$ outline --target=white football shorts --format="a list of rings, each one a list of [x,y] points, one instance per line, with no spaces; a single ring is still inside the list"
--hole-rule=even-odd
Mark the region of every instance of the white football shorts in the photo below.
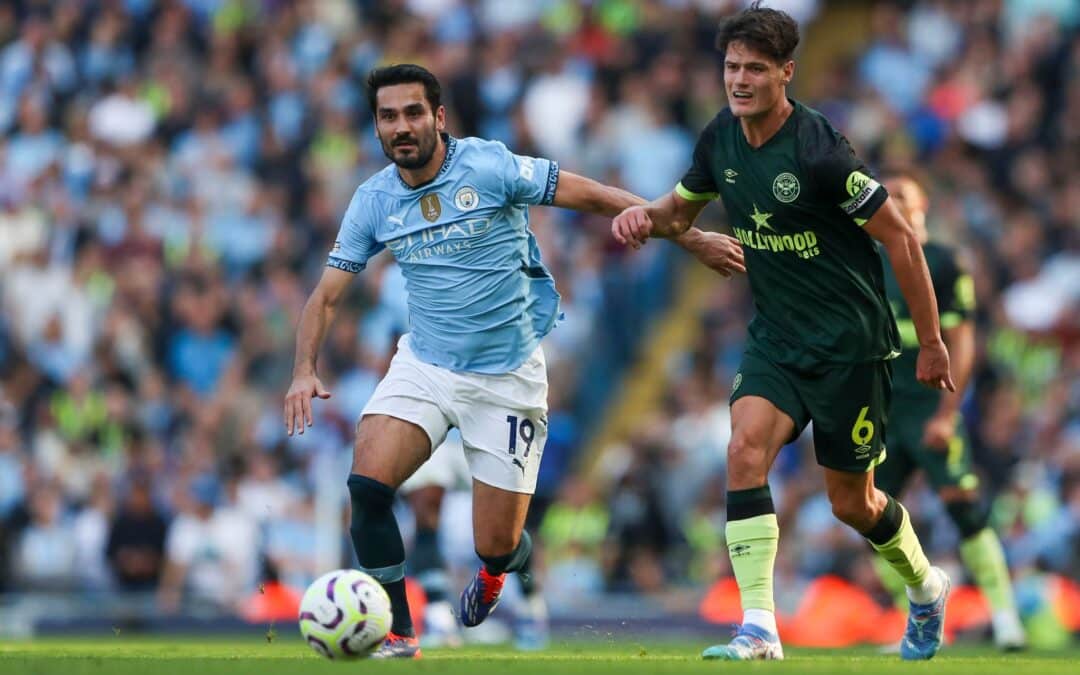
[[[398,490],[404,495],[425,487],[438,486],[446,490],[461,489],[471,489],[471,471],[466,459],[460,435],[451,431],[441,445],[435,449],[429,459],[420,466],[415,473],[403,482]]]
[[[473,478],[483,483],[512,492],[532,494],[535,490],[539,466],[547,436],[547,373],[543,351],[539,346],[521,366],[507,374],[491,375],[451,371],[419,360],[409,346],[409,336],[404,334],[398,343],[398,348],[386,375],[363,410],[362,415],[383,414],[417,424],[428,434],[433,449],[440,447],[451,427],[459,428],[466,460]]]

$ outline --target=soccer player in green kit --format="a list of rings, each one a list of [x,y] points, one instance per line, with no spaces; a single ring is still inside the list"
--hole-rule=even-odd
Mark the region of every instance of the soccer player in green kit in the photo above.
[[[924,469],[930,484],[938,493],[961,536],[960,555],[990,604],[995,644],[1006,651],[1024,648],[1026,640],[1017,611],[1001,542],[988,523],[989,514],[977,491],[978,480],[972,471],[969,447],[959,409],[975,361],[975,338],[972,314],[975,302],[973,281],[952,248],[929,240],[926,219],[929,202],[922,187],[908,176],[893,176],[883,183],[910,223],[922,245],[935,291],[944,338],[951,355],[956,391],[943,393],[925,388],[915,381],[915,350],[918,346],[915,328],[891,266],[885,265],[886,294],[895,313],[904,351],[894,363],[894,389],[886,440],[889,458],[875,470],[875,485],[886,493],[899,495],[914,471]],[[886,586],[900,602],[904,595],[903,581],[878,557],[878,572]]]
[[[855,156],[846,140],[818,113],[787,97],[785,89],[795,72],[792,56],[799,39],[798,27],[788,14],[754,5],[722,23],[717,40],[729,105],[706,126],[695,147],[692,165],[674,191],[644,206],[629,207],[612,221],[613,236],[621,242],[639,247],[649,236],[678,237],[683,247],[692,248],[690,226],[709,200],[720,198],[742,247],[756,310],[740,370],[733,381],[731,398],[732,436],[728,449],[728,517],[726,539],[744,610],[742,626],[729,644],[706,648],[703,658],[730,660],[783,658],[774,615],[773,570],[779,537],[777,520],[766,477],[779,450],[813,420],[816,459],[824,470],[827,492],[835,516],[861,533],[904,580],[911,608],[900,655],[906,659],[930,659],[940,648],[949,580],[942,570],[930,565],[902,505],[874,486],[874,468],[885,458],[884,436],[891,389],[891,360],[899,354],[901,340],[885,295],[884,274],[875,239],[884,246],[910,310],[918,339],[917,380],[931,388],[952,390],[948,352],[941,336],[934,293],[918,238],[886,191]]]

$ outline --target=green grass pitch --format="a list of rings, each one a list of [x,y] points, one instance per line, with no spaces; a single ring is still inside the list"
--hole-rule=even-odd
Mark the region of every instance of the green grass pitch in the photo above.
[[[735,670],[776,673],[857,673],[861,675],[920,672],[938,675],[984,675],[1028,673],[1042,675],[1076,673],[1080,667],[1080,649],[1058,652],[1002,655],[989,648],[957,647],[945,649],[929,663],[904,663],[896,656],[881,656],[871,649],[843,650],[790,650],[784,662],[738,664],[702,661],[697,657],[705,642],[672,643],[626,640],[555,642],[548,651],[524,654],[504,647],[472,648],[457,650],[427,650],[422,661],[370,661],[338,663],[324,660],[297,639],[279,636],[271,641],[257,637],[216,640],[107,637],[97,638],[51,638],[24,642],[0,641],[0,673],[26,675],[205,675],[255,673],[262,675],[358,672],[410,672],[443,675],[498,675],[624,673],[699,673]]]

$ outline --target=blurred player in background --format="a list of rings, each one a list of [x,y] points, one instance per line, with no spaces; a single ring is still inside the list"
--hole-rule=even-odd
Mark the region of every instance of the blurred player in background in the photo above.
[[[428,647],[458,647],[464,643],[450,600],[450,574],[439,542],[440,516],[445,493],[470,477],[462,443],[459,435],[451,433],[445,441],[432,452],[431,457],[418,468],[399,488],[414,514],[415,531],[412,548],[407,559],[407,571],[423,588],[427,602],[424,611],[424,632],[421,641]]]
[[[886,188],[914,230],[924,252],[937,299],[943,336],[950,353],[956,391],[935,391],[920,385],[915,376],[918,341],[912,318],[891,265],[884,260],[886,291],[897,321],[904,352],[894,363],[894,387],[886,439],[888,459],[875,470],[875,485],[887,494],[900,495],[910,477],[920,468],[939,495],[962,538],[960,556],[990,603],[995,643],[1005,651],[1024,648],[1026,640],[1017,611],[1003,549],[998,536],[988,524],[989,510],[987,501],[979,497],[977,476],[972,472],[970,445],[959,408],[975,362],[974,305],[974,283],[953,248],[930,241],[925,219],[929,205],[925,190],[909,176],[894,176],[885,181]],[[899,602],[903,601],[904,585],[892,569],[879,558],[875,560],[882,581]]]
[[[559,314],[559,296],[528,225],[528,205],[545,204],[612,216],[643,199],[559,169],[557,162],[511,154],[501,143],[472,138],[456,139],[446,134],[440,84],[430,72],[414,64],[375,69],[368,78],[368,95],[383,152],[394,162],[357,188],[321,279],[306,304],[299,322],[293,380],[284,404],[284,422],[289,435],[313,423],[311,399],[330,397],[316,373],[316,357],[336,308],[352,280],[374,254],[388,248],[401,266],[408,292],[410,333],[402,337],[390,368],[360,416],[348,486],[352,502],[351,533],[360,567],[381,582],[392,599],[393,629],[377,657],[420,657],[405,593],[405,553],[392,506],[396,489],[426,461],[452,427],[459,429],[473,478],[473,524],[475,549],[483,563],[460,597],[460,618],[467,627],[480,624],[497,605],[507,571],[528,578],[532,543],[523,527],[547,433],[547,378],[541,339],[552,329]],[[724,273],[743,270],[741,252],[734,238],[697,232],[697,252]]]
[[[720,197],[744,252],[756,313],[731,396],[732,437],[728,447],[726,539],[744,610],[743,624],[730,644],[706,648],[703,658],[733,660],[784,658],[774,615],[773,569],[780,534],[767,476],[778,452],[812,421],[816,458],[824,470],[827,493],[836,517],[864,535],[906,584],[911,609],[900,653],[906,659],[930,659],[941,645],[949,580],[943,571],[930,565],[905,510],[893,497],[874,487],[874,468],[885,459],[884,437],[891,389],[891,361],[900,353],[899,335],[885,294],[883,272],[875,240],[883,243],[909,307],[919,343],[916,376],[920,383],[938,389],[952,389],[948,352],[940,334],[936,302],[919,241],[893,200],[856,156],[845,138],[820,114],[787,97],[785,88],[794,75],[793,53],[799,41],[798,26],[788,14],[754,5],[721,24],[716,46],[722,55],[728,105],[705,127],[694,150],[692,165],[675,190],[645,206],[632,206],[613,220],[613,232],[620,241],[640,244],[647,236],[678,236],[687,230],[708,202]]]

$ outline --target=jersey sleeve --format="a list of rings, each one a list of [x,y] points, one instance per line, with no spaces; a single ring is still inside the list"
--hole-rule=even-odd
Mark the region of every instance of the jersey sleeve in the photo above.
[[[371,205],[373,201],[373,196],[358,190],[342,219],[340,230],[327,261],[327,266],[353,273],[358,273],[364,269],[369,259],[383,249],[384,245],[377,241],[375,235],[375,227],[377,220],[377,215]]]
[[[551,205],[554,200],[559,173],[559,166],[557,162],[546,159],[514,154],[501,144],[499,144],[504,154],[501,173],[509,204]]]
[[[946,329],[952,328],[972,318],[975,307],[974,281],[967,266],[956,252],[949,250],[940,272],[934,275],[933,284],[935,288],[939,309],[941,328]]]
[[[856,155],[847,140],[838,133],[821,148],[811,154],[811,171],[814,181],[824,200],[840,207],[860,227],[868,221],[885,202],[888,196],[886,189],[876,180],[870,171]]]
[[[711,156],[715,147],[718,124],[718,118],[714,118],[702,131],[696,143],[692,158],[692,164],[674,189],[680,197],[689,201],[702,201],[713,200],[719,197],[718,187],[711,166]]]

